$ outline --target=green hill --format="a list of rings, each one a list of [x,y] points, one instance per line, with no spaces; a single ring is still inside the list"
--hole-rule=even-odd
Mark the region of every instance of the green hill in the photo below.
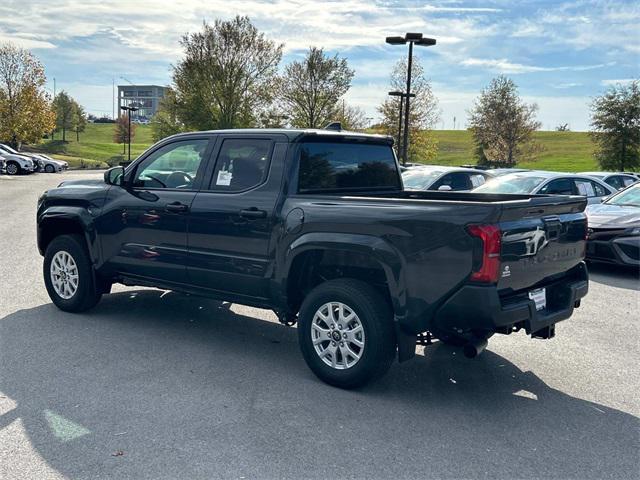
[[[599,170],[593,155],[593,145],[587,132],[569,132],[541,131],[535,133],[535,140],[541,144],[543,149],[536,161],[524,163],[517,165],[524,168],[565,171],[574,172]],[[473,155],[473,141],[471,133],[465,130],[433,131],[438,141],[438,156],[434,163],[445,165],[458,165],[475,163]]]
[[[56,133],[56,139],[44,141],[37,145],[28,147],[61,159],[68,161],[71,168],[86,168],[105,167],[119,163],[127,158],[127,153],[123,153],[123,145],[113,143],[114,124],[88,124],[85,131],[79,135],[81,140],[77,143],[75,133],[67,133],[67,143],[61,142],[61,133]],[[153,143],[151,129],[145,125],[137,125],[131,146],[131,159],[135,158]]]
[[[67,160],[72,167],[105,167],[109,164],[116,164],[126,158],[122,145],[113,143],[114,124],[88,124],[86,130],[80,137],[80,142],[76,142],[74,133],[68,136],[68,143],[63,143],[59,140],[60,134],[56,134],[57,140],[43,142],[33,148],[46,152],[55,157]],[[593,157],[593,145],[587,132],[537,132],[534,137],[544,147],[537,161],[524,163],[518,166],[526,168],[566,171],[583,171],[598,170],[597,165]],[[433,131],[438,141],[438,156],[434,163],[445,165],[475,164],[473,156],[473,144],[470,132],[463,130],[437,130]],[[138,125],[132,146],[132,158],[136,157],[152,144],[151,130],[149,126]]]

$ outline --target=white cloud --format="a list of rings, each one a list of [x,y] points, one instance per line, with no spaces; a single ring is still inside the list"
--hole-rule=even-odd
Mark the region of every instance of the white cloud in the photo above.
[[[461,61],[461,64],[468,67],[478,67],[485,68],[489,70],[507,74],[519,74],[537,72],[568,71],[583,71],[597,69],[613,65],[613,63],[589,65],[567,66],[558,66],[552,67],[529,65],[511,62],[506,59],[489,59],[469,58]]]
[[[0,44],[5,43],[11,43],[25,49],[46,49],[55,48],[55,45],[47,41],[44,41],[33,38],[29,38],[28,36],[19,35],[15,34],[11,35],[0,32]]]
[[[551,87],[557,89],[568,89],[578,87],[583,85],[582,83],[574,82],[564,82],[566,83],[562,83],[552,84]]]
[[[605,86],[619,85],[626,85],[638,79],[631,78],[627,78],[625,79],[606,79],[601,81],[601,84]]]
[[[512,24],[505,27],[512,37],[531,37],[540,38],[546,44],[550,44],[581,50],[593,48],[609,48],[614,51],[624,51],[632,53],[640,53],[640,30],[637,25],[640,21],[640,3],[636,2],[582,1],[584,2],[550,3],[548,7],[544,7],[529,18],[518,19]]]

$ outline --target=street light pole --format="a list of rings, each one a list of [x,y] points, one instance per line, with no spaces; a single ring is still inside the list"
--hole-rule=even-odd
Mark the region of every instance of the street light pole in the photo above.
[[[406,99],[406,105],[404,115],[405,116],[404,123],[403,148],[402,153],[403,161],[403,165],[406,165],[408,156],[409,132],[410,126],[409,122],[410,104],[411,85],[412,67],[413,42],[409,40],[408,66],[407,70]]]
[[[127,112],[128,128],[127,132],[128,154],[128,161],[130,164],[131,158],[131,112],[134,112],[138,110],[138,107],[121,106],[120,109]]]
[[[403,165],[406,165],[406,160],[403,156],[402,143],[402,134],[403,114],[403,110],[404,98],[415,97],[415,94],[408,95],[400,91],[392,91],[387,93],[391,96],[399,97],[400,106],[399,104],[398,124],[397,143],[396,149],[398,156],[399,160],[403,161]]]
[[[411,85],[412,65],[413,47],[414,43],[420,46],[430,46],[436,44],[436,40],[431,38],[423,38],[422,33],[406,33],[404,37],[386,37],[386,43],[393,45],[403,45],[409,42],[409,47],[407,67],[407,74],[406,91],[404,94],[406,97],[406,104],[404,107],[404,130],[402,150],[402,158],[403,164],[406,164],[408,155],[409,138],[410,96],[416,96],[411,94]],[[401,98],[401,109],[402,107],[402,96]]]

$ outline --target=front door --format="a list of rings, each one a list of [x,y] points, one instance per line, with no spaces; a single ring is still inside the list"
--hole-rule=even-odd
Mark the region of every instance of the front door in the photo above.
[[[252,137],[227,135],[219,140],[215,166],[212,170],[209,185],[201,190],[193,201],[189,223],[189,279],[191,283],[218,293],[257,299],[268,298],[268,285],[267,274],[272,257],[269,252],[270,238],[273,230],[275,205],[279,195],[286,143],[277,143],[279,136],[259,136]]]
[[[103,214],[97,227],[102,240],[103,256],[109,268],[116,272],[131,276],[155,279],[172,283],[186,283],[187,239],[187,221],[195,193],[201,182],[210,140],[206,137],[192,137],[161,145],[134,165],[133,174],[127,173],[126,187],[113,186],[109,191]]]

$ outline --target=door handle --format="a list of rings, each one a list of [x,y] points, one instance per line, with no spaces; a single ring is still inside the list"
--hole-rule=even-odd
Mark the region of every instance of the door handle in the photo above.
[[[248,209],[244,209],[240,211],[240,216],[245,218],[254,219],[266,218],[267,216],[267,212],[263,210],[260,210],[255,207],[252,207]]]
[[[188,212],[189,210],[189,206],[185,204],[176,201],[165,206],[165,210],[172,213],[181,213]]]

